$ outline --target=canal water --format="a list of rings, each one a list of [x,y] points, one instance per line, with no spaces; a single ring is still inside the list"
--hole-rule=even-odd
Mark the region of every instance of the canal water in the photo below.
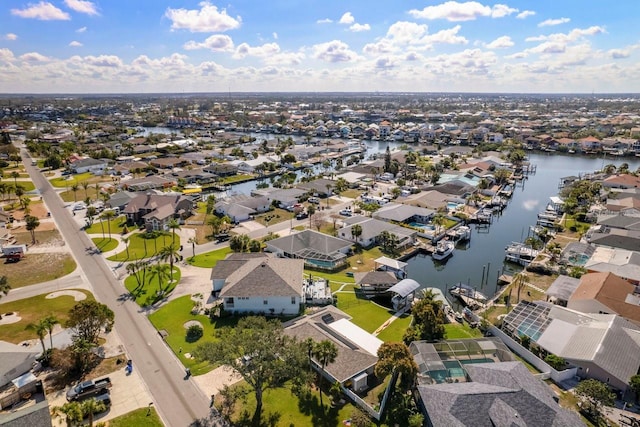
[[[530,162],[537,166],[537,172],[524,181],[524,185],[516,188],[510,202],[500,216],[495,217],[491,225],[487,229],[472,225],[472,236],[467,248],[458,247],[450,258],[444,264],[433,260],[429,255],[419,255],[408,260],[408,277],[414,279],[424,287],[436,287],[444,291],[460,282],[468,283],[490,298],[497,292],[497,279],[501,273],[512,274],[520,270],[520,266],[504,261],[505,247],[514,241],[522,241],[526,238],[530,226],[535,225],[538,212],[544,209],[549,201],[549,197],[557,195],[560,178],[598,170],[608,164],[619,165],[627,161],[632,172],[640,166],[640,159],[629,158],[621,159],[608,159],[558,155],[533,154],[529,156]],[[483,284],[483,270],[485,279]]]

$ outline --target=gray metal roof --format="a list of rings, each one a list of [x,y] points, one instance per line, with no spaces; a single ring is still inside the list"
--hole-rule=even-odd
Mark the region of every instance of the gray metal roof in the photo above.
[[[548,296],[556,298],[561,300],[568,301],[571,296],[577,288],[580,283],[580,279],[574,278],[569,276],[559,275],[550,286],[545,293]]]
[[[414,292],[422,286],[419,283],[412,279],[404,279],[399,282],[390,288],[388,291],[399,294],[403,298],[409,295]]]

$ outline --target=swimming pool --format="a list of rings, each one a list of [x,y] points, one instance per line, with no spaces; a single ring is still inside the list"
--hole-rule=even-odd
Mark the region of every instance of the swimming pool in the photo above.
[[[460,205],[460,204],[453,202],[448,202],[447,204],[447,208],[450,210],[457,210]]]
[[[435,226],[434,226],[430,224],[425,224],[417,222],[413,221],[415,222],[409,222],[408,225],[412,227],[419,228],[426,230],[432,231],[435,230]]]
[[[591,257],[585,254],[571,254],[568,258],[568,262],[573,265],[576,266],[584,266],[590,258]]]

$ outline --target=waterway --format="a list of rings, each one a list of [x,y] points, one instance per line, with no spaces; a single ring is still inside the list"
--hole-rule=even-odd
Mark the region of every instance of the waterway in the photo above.
[[[530,226],[535,225],[538,212],[545,209],[550,197],[558,194],[558,187],[561,177],[593,172],[608,164],[618,165],[627,162],[632,171],[640,167],[640,159],[629,158],[621,159],[616,158],[610,159],[558,155],[531,154],[528,159],[537,166],[537,172],[524,181],[523,185],[516,188],[509,204],[500,216],[495,217],[489,228],[472,226],[472,238],[466,248],[458,247],[445,264],[434,261],[429,255],[419,255],[408,260],[408,277],[414,279],[424,287],[437,287],[444,291],[459,282],[470,284],[489,297],[498,292],[497,279],[501,273],[512,274],[520,270],[519,266],[504,261],[505,247],[513,241],[522,241],[526,238]],[[485,277],[483,286],[483,270]]]

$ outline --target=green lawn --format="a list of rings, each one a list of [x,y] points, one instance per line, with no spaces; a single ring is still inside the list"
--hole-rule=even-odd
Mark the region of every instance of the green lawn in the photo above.
[[[9,264],[2,264],[0,275],[6,275],[9,285],[14,289],[52,280],[65,276],[75,270],[77,266],[72,256],[66,253],[31,253],[27,252],[27,255],[17,263]]]
[[[242,174],[238,174],[232,176],[224,177],[220,183],[225,185],[234,183],[244,181],[250,180],[254,178],[252,175]]]
[[[109,420],[109,427],[128,427],[132,426],[139,427],[164,427],[164,425],[154,408],[149,409],[147,408],[140,408],[120,416],[113,419]]]
[[[232,318],[218,319],[211,322],[208,316],[190,314],[194,304],[189,295],[187,295],[169,302],[153,313],[149,315],[149,319],[158,331],[165,330],[168,334],[165,341],[179,358],[185,367],[189,367],[194,375],[201,375],[213,369],[213,366],[207,362],[200,362],[193,359],[186,358],[184,354],[192,352],[199,345],[204,342],[215,341],[216,339],[213,335],[216,328],[224,326],[233,326],[237,322],[237,318]],[[204,330],[203,338],[193,343],[186,342],[186,332],[185,323],[192,320],[200,321]]]
[[[337,307],[351,316],[353,323],[359,326],[368,332],[373,332],[385,322],[394,314],[393,310],[382,307],[364,298],[358,298],[356,292],[341,292],[336,294],[338,300]]]
[[[112,261],[132,261],[155,256],[162,248],[171,244],[172,238],[172,234],[169,232],[165,232],[154,238],[146,239],[142,236],[146,233],[140,233],[132,234],[129,238],[128,251],[126,250],[107,258]],[[180,244],[178,235],[176,234],[175,239],[176,245]]]
[[[107,252],[112,250],[116,248],[118,245],[118,241],[117,239],[106,237],[108,238],[103,238],[99,237],[101,238],[92,238],[92,240],[98,249],[99,249],[103,252]]]
[[[96,217],[92,226],[85,229],[86,234],[108,234],[109,226],[112,234],[121,234],[126,223],[126,217],[123,215],[111,219],[110,221],[102,221]]]
[[[80,186],[80,182],[81,182],[90,178],[94,175],[89,172],[81,174],[62,176],[57,178],[51,179],[50,182],[54,187],[61,188],[71,187],[76,182],[79,186],[79,193],[84,190]],[[71,177],[71,180],[66,178]]]
[[[320,399],[318,390],[313,390],[307,398],[300,399],[285,387],[265,391],[263,397],[262,425],[271,425],[281,427],[300,426],[333,427],[342,426],[344,421],[350,419],[355,407],[349,402],[339,409],[330,407],[330,397],[323,393],[324,409],[320,405]],[[255,393],[249,393],[245,403],[238,403],[234,419],[236,426],[248,426],[255,409]],[[271,424],[266,422],[273,415],[278,422]],[[243,410],[248,413],[249,420],[243,419],[242,414]],[[249,387],[242,381],[237,386]]]
[[[215,266],[218,261],[227,258],[225,257],[233,251],[228,247],[223,247],[223,248],[197,255],[195,258],[191,257],[186,258],[189,264],[197,267],[208,268]]]
[[[412,319],[411,315],[406,314],[393,322],[376,337],[385,342],[401,342],[406,329],[410,326]]]
[[[355,189],[349,189],[345,191],[341,193],[340,192],[340,196],[349,198],[354,199],[360,196],[363,192],[363,191]]]
[[[17,344],[25,340],[36,339],[38,338],[35,332],[26,329],[27,325],[34,323],[50,314],[56,317],[62,324],[67,320],[69,310],[77,303],[72,296],[64,295],[50,299],[45,299],[48,293],[33,297],[11,302],[0,304],[0,314],[4,315],[10,312],[16,313],[22,319],[15,323],[5,324],[0,327],[0,340],[11,342]],[[87,300],[93,300],[94,298],[92,294],[84,290],[77,290],[87,295]],[[49,344],[47,336],[44,344]]]
[[[272,210],[263,214],[257,215],[254,218],[254,220],[264,226],[277,224],[282,222],[291,220],[291,219],[294,214],[286,210],[280,208],[276,208]]]
[[[139,287],[135,276],[131,275],[126,278],[124,282],[125,286],[130,293],[135,296],[136,302],[142,307],[152,305],[172,292],[180,281],[181,275],[181,271],[174,263],[173,272],[173,281],[169,284],[169,277],[163,280],[162,287],[164,290],[164,296],[160,297],[161,287],[157,275],[153,275],[151,270],[147,270],[145,277],[145,286]]]
[[[481,331],[477,328],[471,328],[467,323],[463,324],[457,323],[452,323],[448,324],[445,324],[446,339],[456,339],[477,338],[482,337]]]
[[[17,185],[22,187],[25,191],[32,191],[36,188],[35,187],[34,183],[31,181],[17,181]],[[12,184],[14,183],[12,179],[6,179],[5,182],[8,182]]]

